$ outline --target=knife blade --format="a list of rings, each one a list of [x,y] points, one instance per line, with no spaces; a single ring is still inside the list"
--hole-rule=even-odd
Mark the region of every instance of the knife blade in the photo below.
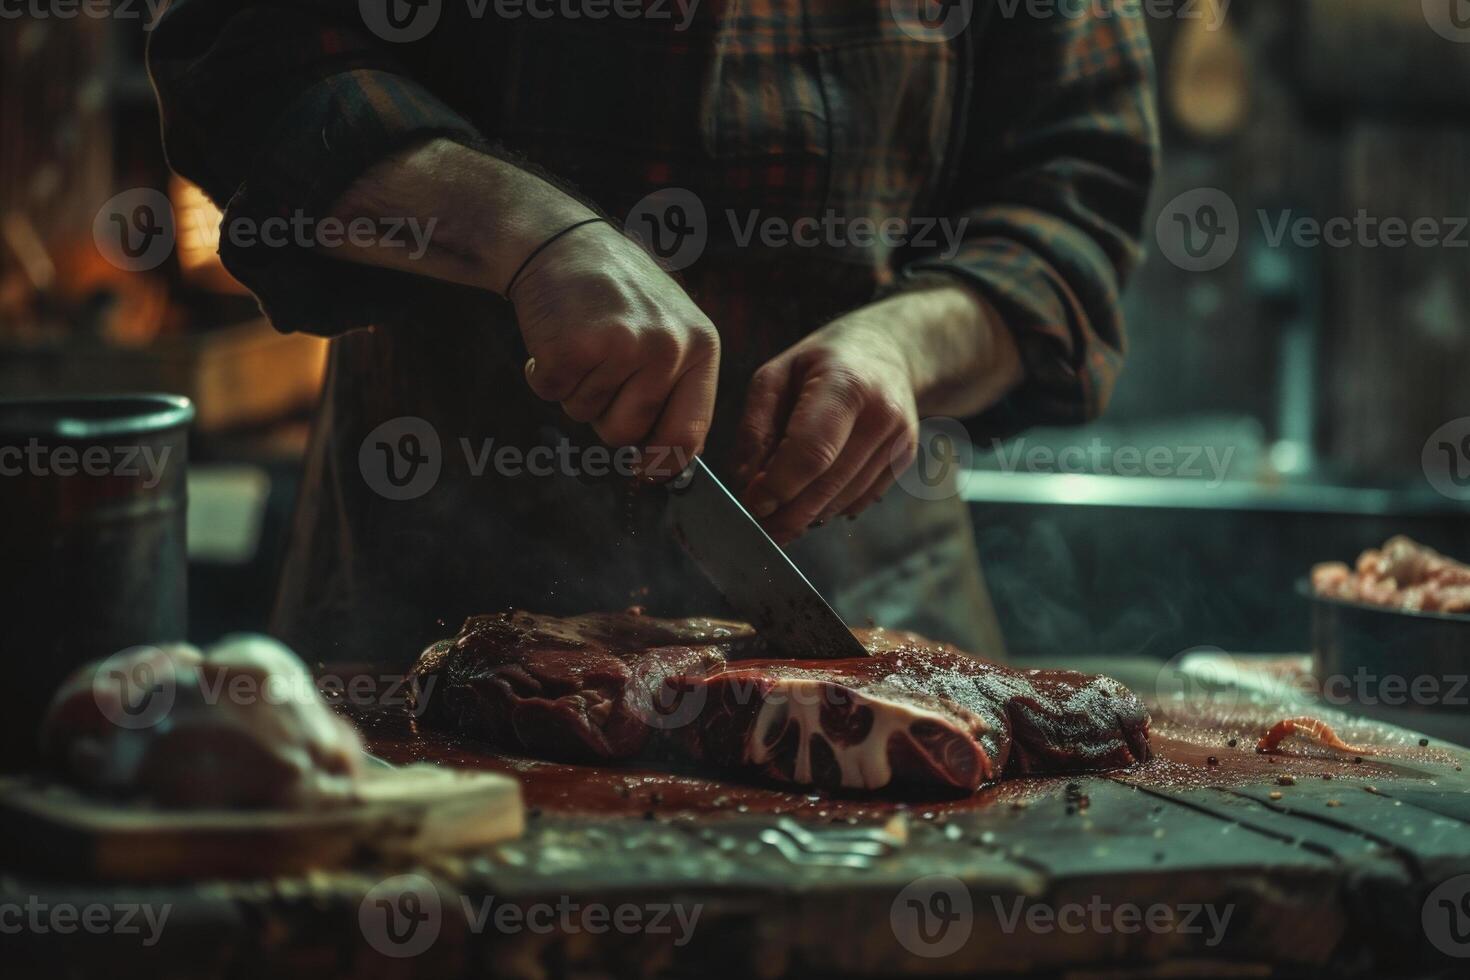
[[[830,659],[867,656],[866,650],[809,580],[697,456],[681,476],[667,484],[669,496],[666,519],[675,538],[740,616],[748,621],[778,656]]]

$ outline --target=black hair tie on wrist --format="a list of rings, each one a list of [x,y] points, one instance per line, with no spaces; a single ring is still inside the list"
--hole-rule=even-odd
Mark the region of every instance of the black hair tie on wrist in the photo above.
[[[607,221],[601,217],[593,217],[575,223],[553,234],[530,252],[513,275],[508,283],[503,295],[509,300],[511,291],[521,275],[535,258],[548,247],[562,237],[579,228],[587,225]]]

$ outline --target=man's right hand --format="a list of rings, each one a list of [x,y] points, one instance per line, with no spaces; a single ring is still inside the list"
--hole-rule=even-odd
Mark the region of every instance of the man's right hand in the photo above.
[[[679,454],[647,476],[655,480],[675,476],[689,458],[701,451],[711,423],[720,358],[716,329],[676,282],[637,245],[603,222],[575,228],[536,252],[537,246],[593,214],[585,205],[514,164],[441,139],[433,139],[387,158],[362,175],[336,203],[331,214],[341,220],[416,215],[432,219],[432,234],[422,255],[400,248],[358,247],[349,241],[335,253],[341,258],[510,294],[530,357],[525,375],[539,397],[561,403],[573,419],[591,423],[600,437],[612,446],[655,447]]]
[[[533,257],[509,292],[530,358],[526,367],[526,379],[537,396],[560,403],[571,419],[589,423],[608,445],[668,450],[667,462],[644,474],[658,481],[676,476],[689,459],[703,450],[715,403],[720,350],[716,328],[678,284],[635,243],[604,222],[570,230]]]

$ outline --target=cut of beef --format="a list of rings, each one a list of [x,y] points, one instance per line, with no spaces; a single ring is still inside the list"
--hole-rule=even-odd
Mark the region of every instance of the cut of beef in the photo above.
[[[424,724],[484,738],[499,746],[544,757],[590,761],[617,761],[657,755],[752,772],[786,783],[858,789],[972,790],[1008,775],[1118,768],[1148,758],[1148,714],[1130,691],[1108,678],[1063,671],[1024,671],[993,664],[911,634],[876,629],[855,631],[871,655],[863,659],[800,661],[757,658],[754,632],[742,624],[710,620],[659,620],[632,612],[556,618],[516,611],[469,619],[457,638],[430,646],[413,671],[415,698]]]
[[[421,720],[433,727],[476,735],[494,744],[549,758],[585,761],[627,759],[642,754],[663,715],[654,710],[655,698],[670,696],[670,680],[722,666],[730,643],[752,640],[755,631],[743,624],[704,619],[662,620],[629,613],[593,614],[562,618],[513,611],[469,618],[457,638],[433,644],[419,658],[411,680]]]
[[[1016,671],[906,633],[862,629],[857,633],[870,652],[869,658],[815,663],[777,660],[738,661],[682,683],[706,690],[704,718],[689,730],[695,756],[728,765],[749,765],[781,781],[830,786],[876,788],[890,784],[970,789],[1003,776],[1121,767],[1148,758],[1148,714],[1130,691],[1109,678],[1062,671]]]

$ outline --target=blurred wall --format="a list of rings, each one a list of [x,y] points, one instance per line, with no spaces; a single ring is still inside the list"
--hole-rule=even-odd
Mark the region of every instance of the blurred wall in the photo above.
[[[1470,3],[1456,0],[1213,0],[1199,5],[1155,5],[1174,14],[1148,17],[1160,67],[1166,162],[1146,226],[1151,253],[1128,298],[1131,339],[1129,365],[1108,420],[1115,423],[1213,413],[1238,413],[1261,420],[1269,440],[1306,434],[1324,474],[1356,482],[1387,483],[1416,478],[1424,440],[1444,422],[1470,415],[1470,393],[1462,380],[1470,366],[1470,97]],[[1220,190],[1236,213],[1205,269],[1180,267],[1181,220],[1193,222],[1196,248],[1207,242],[1199,219],[1205,189]],[[1312,228],[1343,230],[1345,221],[1354,223],[1337,244],[1311,241]],[[1422,241],[1393,244],[1395,222],[1412,232],[1418,222]]]

